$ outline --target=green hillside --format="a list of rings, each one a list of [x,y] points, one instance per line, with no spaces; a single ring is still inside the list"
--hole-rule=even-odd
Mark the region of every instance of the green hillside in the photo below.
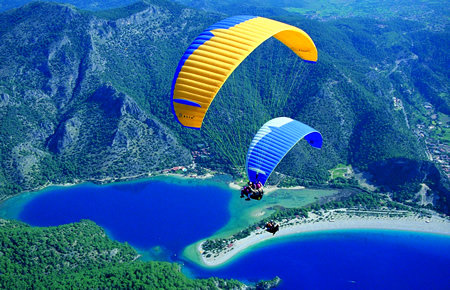
[[[219,92],[208,113],[201,131],[183,129],[173,118],[169,103],[172,78],[179,59],[192,40],[208,26],[226,17],[222,14],[193,10],[169,1],[153,0],[107,11],[87,12],[69,6],[50,3],[34,3],[0,14],[0,188],[1,197],[55,183],[69,183],[87,180],[102,182],[148,175],[175,166],[193,164],[239,176],[243,173],[247,148],[256,130],[270,118],[284,116],[299,120],[320,131],[324,137],[323,150],[315,150],[301,142],[286,158],[277,169],[284,177],[306,185],[327,183],[330,177],[329,171],[339,164],[347,164],[361,171],[371,171],[379,185],[387,192],[396,191],[393,181],[378,176],[398,161],[423,164],[412,175],[390,178],[404,181],[399,185],[415,189],[420,182],[428,183],[439,204],[448,193],[448,177],[430,161],[430,144],[417,130],[418,125],[431,121],[432,114],[423,108],[428,103],[441,119],[449,115],[448,66],[448,26],[430,26],[428,22],[391,17],[380,19],[347,17],[324,21],[309,19],[298,13],[279,14],[273,18],[302,28],[311,36],[319,50],[319,61],[315,64],[305,63],[274,38],[262,44],[238,67]],[[448,126],[438,120],[434,120],[440,132],[429,137],[445,142]],[[203,146],[210,154],[194,160],[191,153]],[[273,178],[268,183],[279,183],[279,179]],[[438,207],[448,210],[448,203]]]
[[[214,278],[193,280],[188,278],[181,273],[179,265],[165,262],[144,262],[135,260],[139,257],[136,251],[127,244],[123,244],[109,239],[102,228],[90,221],[45,228],[32,227],[19,222],[0,219],[0,283],[1,289],[53,288],[51,289],[70,288],[84,289],[89,288],[125,288],[156,289],[154,288],[237,289],[246,286],[237,281]]]

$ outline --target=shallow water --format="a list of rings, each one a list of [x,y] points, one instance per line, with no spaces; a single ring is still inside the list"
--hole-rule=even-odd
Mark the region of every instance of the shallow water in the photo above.
[[[51,188],[38,193],[23,194],[0,204],[0,217],[18,219],[35,226],[52,226],[89,219],[104,227],[110,237],[122,242],[126,241],[142,253],[143,259],[154,260],[175,261],[184,264],[184,272],[193,277],[206,277],[215,276],[250,281],[272,278],[277,275],[283,279],[280,289],[450,289],[450,236],[394,231],[373,231],[352,230],[312,233],[268,241],[249,250],[226,265],[214,270],[199,267],[183,259],[180,254],[187,245],[210,236],[230,222],[229,205],[235,192],[228,189],[224,182],[170,178],[157,178],[142,181],[99,186],[91,184],[68,187]]]
[[[260,279],[270,279],[277,275],[283,280],[280,289],[432,289],[450,289],[450,237],[439,235],[408,232],[377,230],[343,230],[303,234],[267,242],[247,252],[225,266],[215,270],[204,269],[188,263],[187,274],[196,277],[207,277],[214,276],[237,279],[243,281],[256,281]]]

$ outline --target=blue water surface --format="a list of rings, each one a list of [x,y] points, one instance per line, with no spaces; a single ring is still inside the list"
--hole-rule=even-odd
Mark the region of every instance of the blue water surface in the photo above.
[[[244,281],[256,281],[260,279],[270,279],[277,275],[283,280],[279,289],[450,289],[450,237],[439,235],[409,232],[378,230],[341,230],[316,233],[310,233],[281,239],[263,244],[245,254],[230,264],[218,270],[209,270],[189,264],[189,268],[192,276],[201,277],[217,276],[224,278],[232,278]]]
[[[100,186],[88,184],[48,191],[38,194],[24,205],[23,209],[19,214],[19,219],[33,226],[55,226],[79,221],[83,219],[89,219],[104,227],[112,238],[121,242],[126,242],[140,249],[147,249],[157,246],[161,246],[175,254],[180,253],[184,247],[194,242],[211,235],[218,229],[224,226],[229,218],[228,203],[231,196],[229,191],[221,187],[208,185],[201,185],[197,182],[179,181],[168,179],[172,182],[156,180]]]
[[[216,269],[205,269],[184,260],[180,254],[186,246],[211,235],[225,225],[230,218],[228,207],[232,192],[214,182],[182,180],[169,178],[100,186],[89,184],[72,187],[51,189],[38,193],[24,194],[0,204],[0,217],[17,218],[33,226],[54,226],[89,219],[104,227],[112,238],[129,244],[138,249],[146,258],[159,260],[174,261],[184,264],[183,271],[190,276],[204,278],[213,276],[236,279],[247,283],[279,276],[283,281],[279,289],[450,289],[450,236],[396,231],[350,230],[310,233],[267,241],[249,250],[226,265]]]

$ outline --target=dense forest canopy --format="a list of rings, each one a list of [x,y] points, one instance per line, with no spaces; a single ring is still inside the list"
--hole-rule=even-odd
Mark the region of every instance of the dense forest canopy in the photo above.
[[[111,240],[106,236],[105,231],[94,223],[86,220],[77,223],[45,228],[32,227],[19,222],[0,219],[0,288],[5,289],[50,288],[160,288],[167,289],[171,288],[222,289],[241,288],[243,284],[234,280],[226,280],[214,278],[193,280],[188,278],[181,273],[179,265],[165,262],[144,262],[135,260],[139,257],[136,251],[127,244],[123,244]]]
[[[174,121],[169,103],[170,86],[178,60],[195,36],[210,25],[227,17],[221,13],[192,10],[168,0],[135,2],[127,7],[95,12],[84,11],[74,7],[52,3],[32,3],[0,14],[1,62],[0,78],[1,194],[5,196],[48,184],[138,176],[180,165],[189,166],[193,161],[202,167],[238,175],[242,174],[248,145],[257,129],[269,119],[284,116],[299,120],[320,131],[324,137],[324,147],[320,151],[298,144],[276,170],[297,180],[299,184],[324,184],[330,179],[330,170],[341,164],[347,164],[363,171],[384,170],[379,164],[393,164],[385,161],[399,159],[422,163],[430,162],[430,142],[437,143],[448,157],[448,113],[449,107],[447,66],[449,49],[448,26],[432,26],[430,17],[423,21],[406,17],[365,17],[358,15],[318,21],[299,12],[273,15],[275,19],[301,28],[311,36],[320,52],[317,64],[304,63],[276,39],[270,39],[257,48],[233,73],[219,92],[209,110],[202,131],[187,130]],[[419,167],[416,176],[404,179],[405,185],[425,181],[437,195],[445,195],[448,179],[442,166],[435,172],[432,163]],[[431,171],[438,174],[437,184],[419,176],[428,176]],[[423,3],[435,13],[444,13],[431,4]],[[437,130],[419,131],[420,126],[434,126]],[[377,178],[385,181],[385,190],[395,190],[388,180]],[[193,153],[203,146],[206,153],[199,157]],[[239,13],[242,6],[235,6],[233,13]]]

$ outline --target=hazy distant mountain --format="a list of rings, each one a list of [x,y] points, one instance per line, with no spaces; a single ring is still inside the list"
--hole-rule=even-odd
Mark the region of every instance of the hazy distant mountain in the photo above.
[[[364,1],[344,0],[339,1],[327,0],[318,0],[314,1],[306,0],[250,0],[243,2],[239,0],[222,0],[218,1],[210,0],[173,0],[191,7],[204,10],[214,11],[218,11],[230,14],[253,14],[257,12],[263,13],[282,14],[291,13],[305,16],[311,18],[323,20],[330,20],[342,18],[359,17],[364,17],[378,19],[385,19],[398,18],[410,20],[427,22],[436,28],[441,28],[447,24],[450,11],[447,1],[443,0],[434,1],[430,0],[419,1],[415,0],[402,0],[398,1],[378,0],[368,0]]]
[[[170,1],[177,2],[192,8],[207,11],[214,11],[229,14],[246,14],[266,16],[273,15],[284,15],[290,13],[302,15],[311,18],[326,20],[355,17],[364,17],[380,19],[398,18],[425,22],[437,29],[442,29],[448,22],[448,16],[450,12],[450,8],[446,0],[422,0],[424,1],[410,0],[391,1],[385,0],[369,0],[363,1],[345,0],[341,1],[325,0],[310,1],[306,0],[249,0],[244,2],[240,0],[168,0]],[[62,0],[58,1],[40,0],[46,2],[54,2],[70,4],[80,9],[95,11],[123,7],[141,1],[137,0]],[[31,2],[37,2],[32,0],[3,0],[0,4],[0,12],[19,7]]]
[[[280,166],[279,170],[305,184],[325,183],[329,177],[328,170],[340,163],[349,164],[362,170],[371,170],[377,180],[389,190],[410,184],[427,183],[437,192],[443,193],[440,185],[445,178],[429,160],[430,150],[425,143],[425,137],[446,142],[445,119],[449,112],[448,71],[449,47],[448,26],[436,31],[426,23],[396,19],[346,18],[324,22],[308,19],[299,14],[278,15],[277,19],[293,24],[309,33],[319,49],[318,64],[303,64],[291,51],[275,40],[270,40],[257,49],[233,74],[219,93],[208,113],[202,132],[183,129],[174,121],[169,102],[170,85],[179,58],[197,34],[226,15],[195,10],[165,0],[154,0],[134,4],[125,8],[94,12],[81,11],[71,6],[48,3],[34,3],[0,14],[0,179],[2,196],[46,184],[139,175],[178,165],[189,165],[193,160],[190,152],[206,144],[211,154],[196,162],[209,168],[231,172],[236,167],[242,167],[248,145],[257,128],[270,118],[284,116],[295,118],[319,130],[324,135],[324,148],[319,151],[298,145]],[[403,178],[387,178],[379,174],[400,164],[407,169]],[[431,125],[432,120],[441,131],[421,132],[430,136],[421,137],[417,125]],[[433,121],[426,106],[430,106],[437,116]]]

